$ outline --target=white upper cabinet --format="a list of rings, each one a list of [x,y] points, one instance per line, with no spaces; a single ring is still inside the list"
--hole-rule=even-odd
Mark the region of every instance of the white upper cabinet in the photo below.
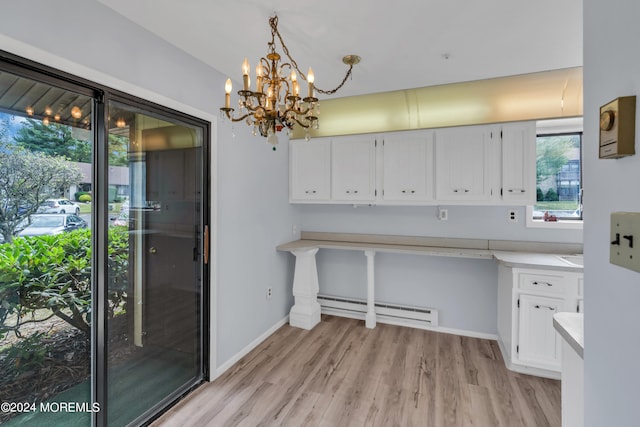
[[[331,156],[331,188],[332,200],[339,201],[359,201],[371,202],[375,201],[375,137],[368,135],[358,135],[332,139]]]
[[[382,200],[386,202],[423,202],[433,200],[434,173],[433,168],[433,145],[434,131],[421,131],[419,132],[412,132],[394,133],[385,135],[382,141],[383,171]]]
[[[523,206],[535,203],[535,147],[536,133],[535,122],[516,122],[511,123],[384,133],[377,135],[356,135],[314,139],[310,141],[296,140],[290,142],[290,202],[295,203],[308,203],[410,205],[456,204],[461,205],[506,205]]]
[[[515,123],[503,124],[501,133],[502,139],[502,175],[501,190],[502,200],[508,203],[519,204],[535,204],[535,173],[535,162],[536,154],[535,150],[536,132],[535,122],[521,122]]]
[[[479,203],[490,201],[492,194],[492,167],[495,161],[495,149],[492,139],[497,131],[493,126],[469,126],[463,127],[437,129],[435,134],[436,168],[436,199],[444,201],[458,201],[462,202],[471,201]]]
[[[301,140],[296,140],[290,141],[290,201],[295,202],[325,202],[330,200],[330,187],[331,177],[330,173],[331,161],[331,139],[315,139],[311,141]]]

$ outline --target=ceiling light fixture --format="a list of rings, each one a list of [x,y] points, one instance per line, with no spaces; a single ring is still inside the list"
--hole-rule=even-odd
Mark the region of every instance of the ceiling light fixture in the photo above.
[[[82,116],[82,112],[80,108],[76,106],[73,106],[71,110],[71,116],[76,119],[80,119]]]
[[[314,74],[310,67],[306,76],[301,72],[296,62],[291,56],[277,28],[278,17],[274,16],[269,19],[272,38],[268,45],[268,52],[266,56],[259,59],[256,69],[256,82],[255,91],[251,91],[249,62],[246,57],[242,65],[243,77],[243,89],[238,91],[239,116],[233,117],[234,110],[230,104],[230,96],[232,88],[231,80],[227,79],[225,86],[225,106],[220,109],[222,118],[226,117],[234,122],[245,120],[249,126],[252,126],[254,135],[258,133],[267,138],[267,142],[275,146],[279,142],[275,133],[285,128],[289,131],[297,124],[305,129],[305,139],[310,140],[310,128],[318,129],[319,101],[315,93],[333,94],[343,86],[351,74],[353,66],[362,59],[356,55],[347,55],[342,60],[349,68],[343,80],[334,90],[321,90],[314,85]],[[276,35],[286,56],[290,62],[280,63],[281,55],[276,52],[275,41]],[[301,98],[298,77],[308,82],[307,97]]]

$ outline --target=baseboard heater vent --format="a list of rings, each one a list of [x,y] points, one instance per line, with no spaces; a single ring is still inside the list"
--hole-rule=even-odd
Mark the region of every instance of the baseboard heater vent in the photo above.
[[[438,326],[438,311],[435,309],[389,304],[376,302],[375,307],[376,317],[378,321],[405,324],[411,326]],[[366,301],[356,299],[336,297],[325,295],[318,295],[317,299],[320,304],[323,313],[356,318],[363,318],[367,311],[367,306]]]

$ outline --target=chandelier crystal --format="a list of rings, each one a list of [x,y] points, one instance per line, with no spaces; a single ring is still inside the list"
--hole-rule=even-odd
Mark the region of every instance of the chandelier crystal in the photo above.
[[[268,52],[266,56],[259,59],[255,72],[256,77],[255,90],[251,90],[250,66],[246,57],[242,64],[243,80],[243,88],[237,92],[240,97],[238,101],[239,113],[234,117],[234,108],[231,108],[231,99],[232,83],[228,78],[225,85],[225,106],[220,108],[222,117],[226,117],[234,122],[244,121],[253,128],[253,133],[267,138],[267,142],[275,146],[279,142],[275,133],[285,129],[290,132],[296,124],[305,129],[305,139],[310,140],[310,129],[318,129],[319,101],[315,93],[332,94],[342,87],[351,74],[353,66],[361,60],[358,55],[347,55],[342,60],[349,68],[342,82],[334,89],[326,91],[314,86],[315,77],[310,66],[306,75],[301,72],[296,62],[291,56],[277,28],[278,17],[274,16],[269,19],[272,39],[268,44]],[[290,62],[281,63],[282,56],[276,52],[276,36],[279,41],[283,51]],[[307,81],[306,96],[302,97],[299,79]]]

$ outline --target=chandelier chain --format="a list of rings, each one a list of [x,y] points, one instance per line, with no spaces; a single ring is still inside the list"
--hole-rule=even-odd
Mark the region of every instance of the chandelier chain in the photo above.
[[[272,44],[276,35],[279,40],[283,50],[285,54],[288,58],[291,64],[302,78],[303,80],[307,81],[307,77],[300,69],[296,61],[292,57],[289,52],[288,48],[285,43],[281,35],[278,30],[277,26],[278,22],[278,17],[275,15],[269,19],[272,35]],[[329,90],[324,90],[314,86],[315,90],[320,93],[330,95],[335,93],[342,88],[348,79],[351,75],[353,67],[353,64],[349,64],[349,68],[342,81],[336,88]]]

